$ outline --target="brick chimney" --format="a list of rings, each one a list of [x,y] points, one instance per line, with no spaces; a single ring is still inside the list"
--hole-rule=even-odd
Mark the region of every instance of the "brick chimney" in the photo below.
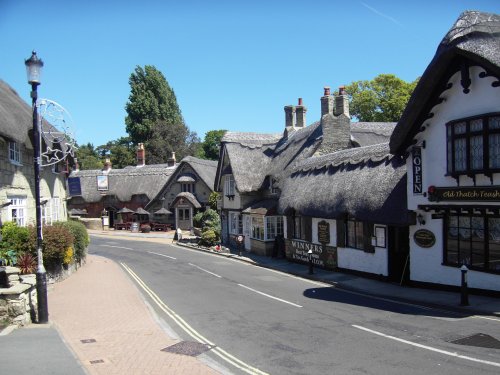
[[[303,106],[302,98],[298,98],[298,104],[295,108],[296,114],[296,125],[294,125],[298,128],[302,128],[306,126],[306,117],[307,107]]]
[[[144,145],[143,143],[139,143],[138,146],[136,156],[137,154],[137,166],[140,167],[145,165],[145,150]]]
[[[350,118],[349,109],[349,102],[347,94],[344,86],[340,86],[342,87],[339,87],[339,92],[337,96],[335,98],[335,116],[339,116],[343,114]]]
[[[105,172],[109,172],[112,168],[112,164],[110,160],[110,158],[106,158],[104,164],[102,171]]]
[[[325,88],[324,86],[324,96],[320,98],[321,102],[321,117],[322,117],[326,114],[333,114],[334,98],[334,96],[330,94],[330,87],[326,86]]]
[[[176,163],[176,161],[175,152],[172,152],[171,157],[167,159],[167,166],[170,167],[175,167]]]
[[[323,136],[321,144],[316,153],[318,155],[322,155],[350,148],[351,146],[351,133],[348,97],[343,86],[339,88],[339,94],[330,103],[329,96],[329,90],[325,89],[324,95],[321,99],[322,107],[321,125]],[[323,114],[323,103],[327,104],[328,112]],[[335,107],[331,113],[329,105],[335,103]]]
[[[295,106],[291,105],[288,105],[284,107],[285,115],[285,126],[286,128],[290,128],[295,126],[295,120],[296,122],[295,115]]]

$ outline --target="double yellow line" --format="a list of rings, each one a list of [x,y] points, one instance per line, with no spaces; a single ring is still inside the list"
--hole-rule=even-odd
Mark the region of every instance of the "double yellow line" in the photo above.
[[[212,347],[211,352],[212,352],[228,363],[249,374],[269,375],[268,374],[256,368],[249,365],[230,354],[210,341],[199,333],[193,328],[182,318],[165,304],[141,279],[141,278],[124,263],[120,263],[125,270],[137,283],[144,291],[148,295],[149,295],[159,308],[163,311],[187,333],[191,337],[199,343],[206,344]]]

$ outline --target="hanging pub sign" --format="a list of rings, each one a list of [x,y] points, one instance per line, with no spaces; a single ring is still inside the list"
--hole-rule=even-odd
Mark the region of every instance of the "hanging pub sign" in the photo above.
[[[71,177],[67,179],[68,189],[69,196],[81,196],[82,194],[80,177]]]
[[[440,187],[430,186],[428,189],[428,197],[429,201],[496,201],[500,200],[500,188],[496,187]]]
[[[413,181],[413,192],[415,195],[422,194],[422,160],[421,147],[413,147],[412,151]]]
[[[323,220],[323,221],[318,222],[318,241],[322,244],[329,244],[330,242],[330,224],[327,222]]]
[[[108,176],[106,175],[98,175],[97,178],[97,190],[100,191],[108,191],[109,189]]]

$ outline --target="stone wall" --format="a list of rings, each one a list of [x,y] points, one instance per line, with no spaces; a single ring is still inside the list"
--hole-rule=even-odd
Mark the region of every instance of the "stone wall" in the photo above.
[[[0,285],[0,320],[21,326],[32,323],[36,317],[37,306],[36,279],[36,275],[19,275],[19,269],[15,267],[0,267],[0,280],[3,280],[3,285]]]

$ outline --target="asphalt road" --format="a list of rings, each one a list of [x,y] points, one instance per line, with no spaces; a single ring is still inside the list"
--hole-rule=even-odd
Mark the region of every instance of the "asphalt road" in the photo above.
[[[91,254],[101,255],[119,262],[163,320],[185,341],[201,341],[215,346],[205,353],[234,373],[309,374],[500,374],[500,324],[500,319],[475,316],[464,316],[409,304],[399,303],[345,291],[326,285],[210,254],[175,246],[127,239],[111,239],[93,236],[89,250]],[[467,345],[452,343],[456,340],[464,340]]]

